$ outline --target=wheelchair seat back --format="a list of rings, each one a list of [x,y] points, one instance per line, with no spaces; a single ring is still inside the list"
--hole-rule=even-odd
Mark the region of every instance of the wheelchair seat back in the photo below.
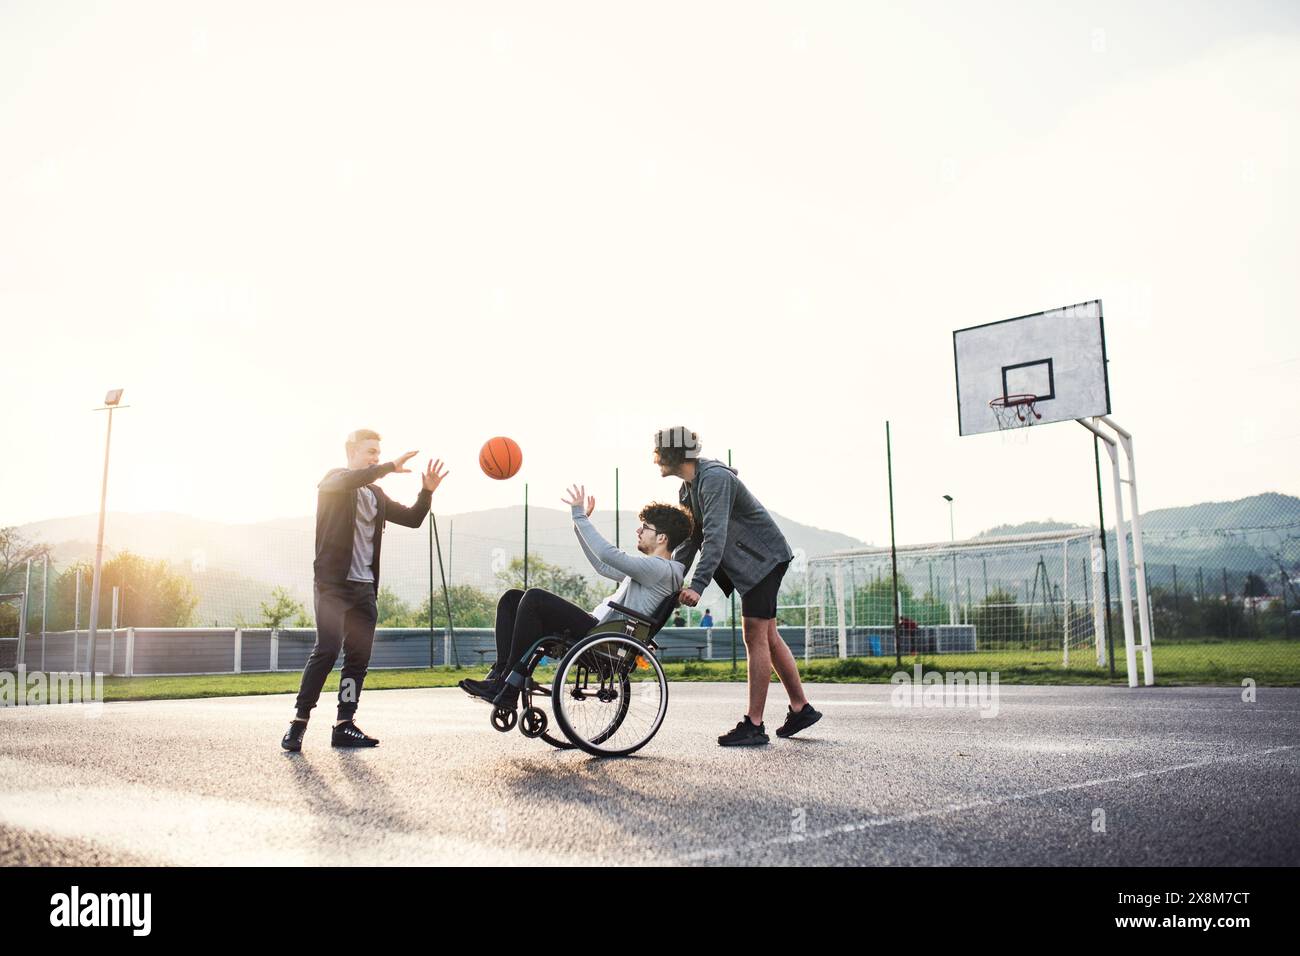
[[[644,621],[625,618],[608,621],[596,626],[588,634],[622,632],[648,643],[664,627],[679,603],[680,591],[673,591],[662,600],[649,617],[649,625]],[[690,542],[684,542],[672,553],[675,559],[679,550]]]

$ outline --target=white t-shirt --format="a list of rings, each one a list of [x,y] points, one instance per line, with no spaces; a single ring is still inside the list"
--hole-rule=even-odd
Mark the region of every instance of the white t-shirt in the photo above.
[[[357,488],[356,519],[354,534],[351,565],[347,580],[365,582],[373,582],[374,578],[371,566],[373,561],[375,524],[377,513],[377,501],[374,494],[366,487]]]

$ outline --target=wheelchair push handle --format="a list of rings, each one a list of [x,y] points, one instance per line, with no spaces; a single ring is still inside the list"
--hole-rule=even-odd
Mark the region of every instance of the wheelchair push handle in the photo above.
[[[612,609],[623,614],[634,620],[653,627],[654,623],[650,618],[641,613],[616,602],[610,601],[607,605]]]

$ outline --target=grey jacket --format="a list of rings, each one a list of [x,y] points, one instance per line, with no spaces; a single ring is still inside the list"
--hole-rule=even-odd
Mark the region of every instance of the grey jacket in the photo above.
[[[701,594],[712,580],[716,580],[726,595],[730,595],[734,589],[743,595],[752,589],[777,565],[793,558],[793,552],[772,517],[737,477],[736,470],[715,459],[699,458],[696,462],[696,475],[693,483],[682,482],[678,501],[691,510],[695,520],[695,538],[680,547],[676,555],[688,567],[698,551],[699,557],[689,588]]]

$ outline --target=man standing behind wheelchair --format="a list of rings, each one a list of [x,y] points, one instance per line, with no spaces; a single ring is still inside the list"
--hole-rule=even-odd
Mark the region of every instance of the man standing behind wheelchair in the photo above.
[[[721,746],[767,745],[769,740],[762,722],[771,673],[774,668],[791,701],[784,723],[775,733],[786,738],[814,724],[822,716],[806,699],[796,662],[776,627],[776,606],[781,581],[794,555],[771,515],[738,479],[735,469],[719,461],[701,457],[698,435],[681,425],[656,432],[654,460],[662,476],[682,478],[679,500],[691,509],[695,530],[690,544],[678,555],[688,568],[698,550],[699,556],[690,585],[682,590],[681,603],[694,608],[711,580],[716,580],[728,596],[735,590],[742,595],[743,637],[746,646],[749,697],[748,710],[735,729],[717,739]]]
[[[585,555],[598,574],[620,583],[620,588],[592,613],[542,588],[509,589],[499,598],[495,626],[498,658],[484,681],[464,680],[459,684],[467,693],[493,703],[498,708],[513,711],[526,681],[529,652],[541,638],[564,633],[576,641],[601,623],[626,617],[607,605],[612,601],[650,618],[665,599],[679,591],[685,577],[685,565],[672,557],[674,549],[692,536],[692,520],[689,512],[679,506],[657,503],[646,504],[638,516],[642,523],[637,530],[637,554],[628,554],[605,539],[590,521],[596,498],[586,495],[585,486],[574,486],[563,501],[571,507],[575,532]]]

